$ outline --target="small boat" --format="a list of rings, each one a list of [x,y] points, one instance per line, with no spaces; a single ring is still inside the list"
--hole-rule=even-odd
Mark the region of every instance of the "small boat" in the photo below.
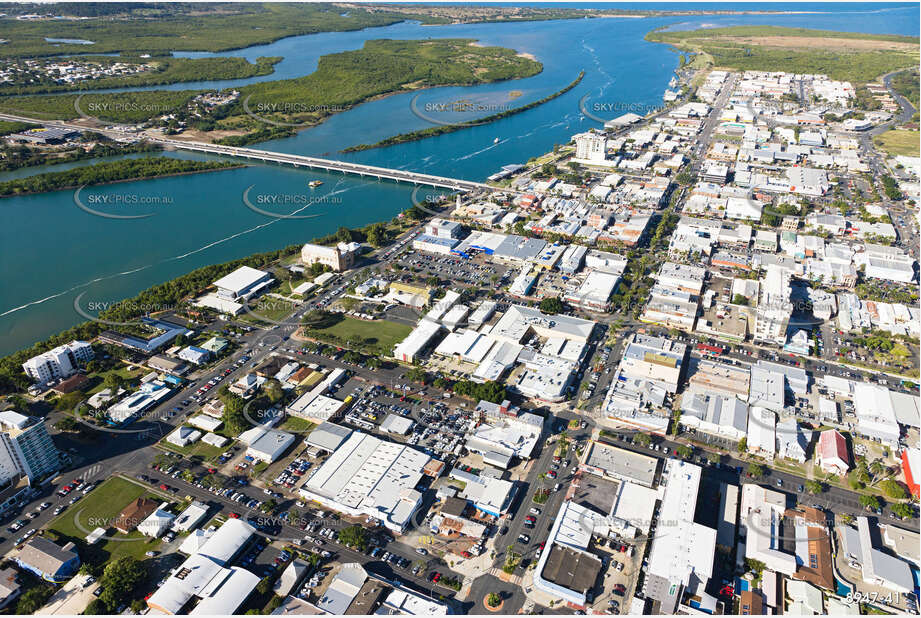
[[[313,180],[308,183],[309,188],[315,188],[320,186],[324,183],[323,182],[319,180]]]
[[[499,143],[500,140],[497,136],[495,139],[494,137],[494,142],[492,143],[496,144]]]

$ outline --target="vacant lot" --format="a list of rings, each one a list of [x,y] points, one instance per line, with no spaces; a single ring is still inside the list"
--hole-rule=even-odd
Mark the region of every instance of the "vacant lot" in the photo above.
[[[877,145],[887,152],[894,155],[902,155],[912,157],[919,157],[919,140],[921,136],[918,131],[913,131],[901,129],[894,129],[884,133],[873,140]]]
[[[315,423],[301,418],[290,416],[285,419],[285,420],[279,427],[279,429],[296,433],[306,433],[312,430],[316,425]]]
[[[645,37],[649,40],[670,44],[682,51],[695,53],[711,61],[714,66],[734,70],[759,70],[827,74],[831,79],[848,80],[860,84],[874,80],[881,75],[897,69],[917,66],[918,38],[893,35],[878,35],[768,26],[737,26],[686,31],[652,31]]]
[[[876,40],[826,37],[822,38],[814,38],[795,36],[765,36],[761,37],[732,37],[733,42],[793,49],[802,48],[811,48],[834,49],[844,51],[871,50],[891,50],[909,52],[917,49],[917,45],[904,42]]]
[[[410,326],[385,320],[361,320],[347,316],[338,315],[331,318],[328,323],[319,328],[307,328],[305,334],[310,337],[328,343],[381,355],[390,355],[395,345],[409,334],[412,330]]]
[[[144,554],[158,545],[158,540],[152,541],[135,530],[128,535],[116,532],[114,526],[114,520],[128,503],[140,497],[152,497],[163,499],[139,484],[117,477],[112,477],[75,504],[70,506],[56,519],[49,524],[49,531],[66,540],[74,542],[82,561],[97,564],[102,564],[126,555],[142,559]],[[91,547],[86,543],[85,537],[97,527],[106,528],[109,539],[104,539]]]

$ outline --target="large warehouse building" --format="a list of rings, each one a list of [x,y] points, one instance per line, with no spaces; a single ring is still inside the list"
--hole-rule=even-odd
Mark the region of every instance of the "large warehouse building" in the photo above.
[[[355,431],[322,465],[302,487],[300,493],[305,500],[314,500],[332,509],[355,517],[368,516],[378,519],[388,528],[396,532],[402,532],[421,503],[422,495],[415,487],[422,478],[423,470],[431,458],[423,452],[398,444],[384,441],[370,435]]]

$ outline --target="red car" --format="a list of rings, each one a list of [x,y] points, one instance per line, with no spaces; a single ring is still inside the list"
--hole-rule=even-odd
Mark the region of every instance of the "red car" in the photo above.
[[[75,486],[75,487],[80,485],[83,484],[83,480],[79,478],[75,479],[71,482],[71,485]]]
[[[213,474],[214,474],[218,471],[216,469],[212,467],[207,469],[208,473]]]
[[[555,479],[557,478],[557,474],[556,471],[551,470],[547,472],[547,476],[551,478],[551,479]]]
[[[165,484],[160,484],[159,487],[160,489],[165,491],[168,490],[169,486]]]
[[[536,522],[536,518],[534,516],[530,516],[530,515],[526,517],[526,521],[531,523]]]
[[[437,582],[439,581],[441,577],[441,573],[440,572],[436,572],[432,574],[430,578],[432,582]]]
[[[235,519],[239,519],[240,517],[240,515],[239,514],[235,512],[231,512],[229,515],[229,517]]]

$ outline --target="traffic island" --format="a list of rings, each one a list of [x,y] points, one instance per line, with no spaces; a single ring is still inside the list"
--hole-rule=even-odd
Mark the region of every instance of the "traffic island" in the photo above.
[[[498,612],[503,608],[504,602],[500,596],[494,593],[491,593],[486,595],[483,599],[483,604],[486,609],[491,612]],[[494,606],[490,605],[490,600],[498,600],[498,604]]]

